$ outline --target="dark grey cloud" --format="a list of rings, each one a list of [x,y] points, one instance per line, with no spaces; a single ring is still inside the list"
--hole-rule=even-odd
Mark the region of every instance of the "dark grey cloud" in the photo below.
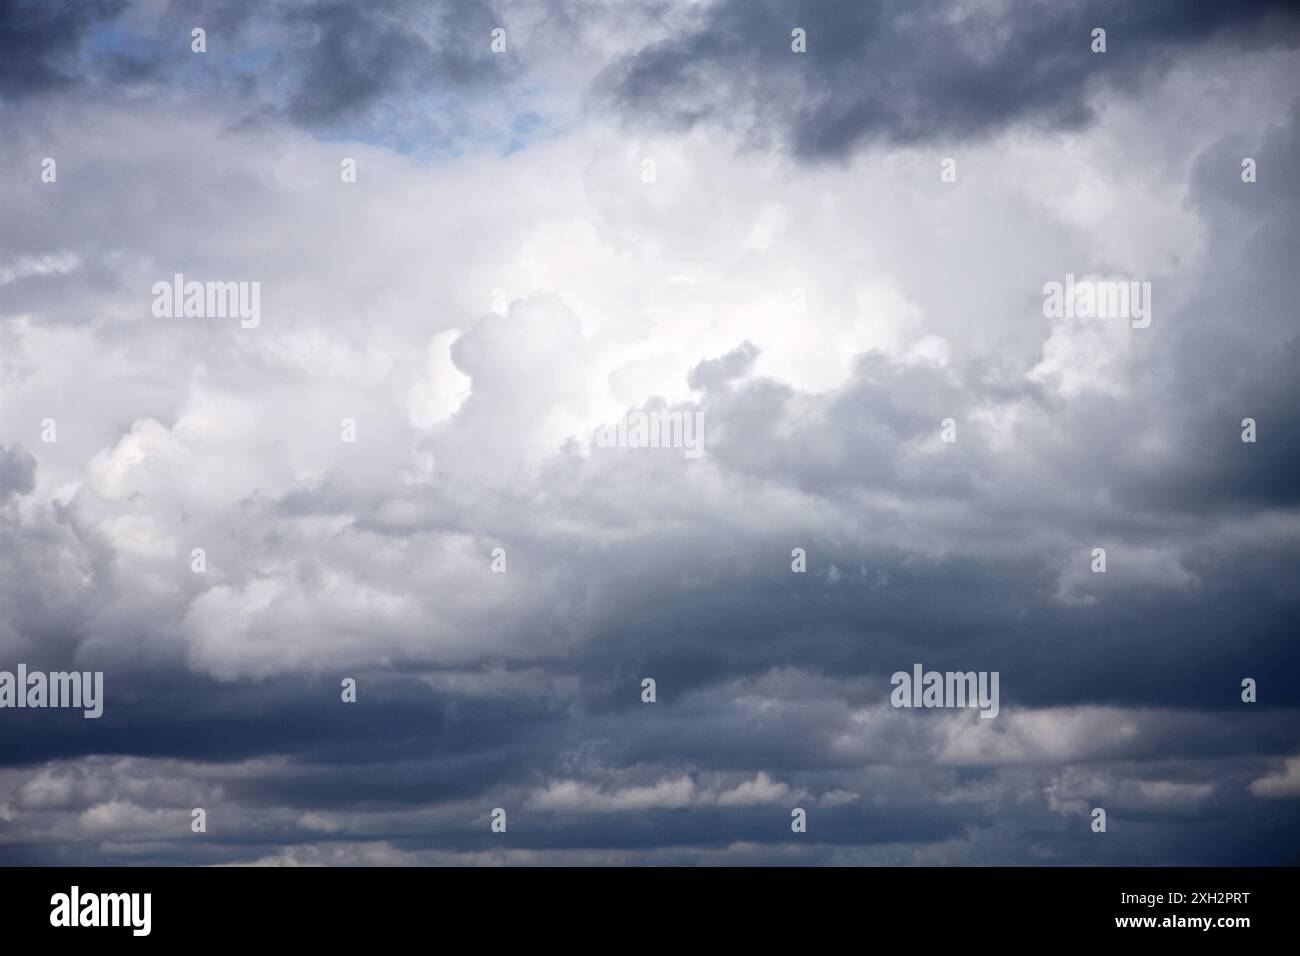
[[[289,10],[282,25],[286,37],[297,40],[276,58],[297,79],[287,107],[293,120],[308,125],[327,125],[354,118],[387,96],[427,96],[436,101],[456,95],[482,96],[508,73],[502,63],[515,60],[511,54],[492,54],[489,45],[491,30],[502,23],[486,3],[439,4],[388,2],[359,5],[342,2],[320,2]]]
[[[705,8],[698,24],[632,54],[606,71],[599,86],[632,127],[683,128],[706,122],[734,129],[754,143],[785,143],[799,156],[812,159],[839,158],[866,141],[890,144],[951,143],[996,132],[1015,124],[1051,129],[1074,129],[1095,118],[1089,92],[1101,83],[1131,90],[1165,74],[1183,55],[1206,43],[1219,43],[1232,50],[1294,48],[1300,40],[1300,15],[1285,0],[1249,0],[1241,3],[1165,0],[1136,4],[1121,0],[991,4],[957,2],[917,4],[901,0],[814,0],[793,3],[770,0],[722,0]],[[1094,55],[1090,48],[1092,28],[1107,29],[1107,53]],[[797,26],[807,31],[807,53],[791,53],[791,30]]]
[[[1260,142],[1243,144],[1237,136],[1216,142],[1196,157],[1188,202],[1217,226],[1208,232],[1208,261],[1214,264],[1214,274],[1206,277],[1205,292],[1180,318],[1179,335],[1171,344],[1169,390],[1158,400],[1182,448],[1203,450],[1178,463],[1177,471],[1149,484],[1149,466],[1132,461],[1129,494],[1148,507],[1182,507],[1190,511],[1228,503],[1259,506],[1294,507],[1300,499],[1300,483],[1291,478],[1300,471],[1300,410],[1295,387],[1300,374],[1300,332],[1294,318],[1300,314],[1300,284],[1281,279],[1295,272],[1300,226],[1300,173],[1292,159],[1300,150],[1300,102],[1293,102],[1288,120],[1270,127]],[[1244,446],[1264,453],[1253,460],[1239,453],[1241,420],[1248,417],[1276,432],[1268,447]],[[1250,156],[1270,171],[1254,192],[1224,171],[1239,168],[1243,156]],[[1236,427],[1236,433],[1215,427],[1220,421]],[[1157,496],[1151,492],[1157,485],[1165,490]]]
[[[135,100],[150,93],[172,103],[208,104],[214,97],[224,102],[235,121],[261,123],[283,116],[304,127],[330,132],[402,135],[415,142],[455,135],[451,118],[466,119],[468,103],[481,101],[520,79],[520,60],[514,49],[495,55],[489,47],[491,30],[506,23],[489,3],[385,0],[362,4],[323,0],[268,4],[234,4],[204,0],[172,0],[155,18],[139,14],[124,0],[49,3],[6,0],[0,16],[0,91],[17,98],[39,91],[87,86],[103,101],[126,93]],[[206,30],[206,54],[190,51],[192,29]]]
[[[0,445],[0,504],[13,495],[27,494],[35,487],[36,459],[20,446],[8,447]]]
[[[65,89],[84,80],[84,70],[78,56],[90,30],[110,21],[126,7],[126,0],[3,0],[0,4],[0,96],[17,98],[49,90]]]

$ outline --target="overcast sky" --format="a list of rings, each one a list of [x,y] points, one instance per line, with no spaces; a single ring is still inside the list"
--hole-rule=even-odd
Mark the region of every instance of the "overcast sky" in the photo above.
[[[1300,861],[1300,148],[1300,14],[1287,2],[653,0],[643,3],[0,0],[0,669],[103,671],[105,712],[0,709],[0,863],[1268,864]],[[890,674],[925,668],[1000,673],[1000,711],[892,708]],[[1044,315],[1044,285],[1067,278],[1150,282],[1150,321]],[[260,283],[260,319],[155,316],[154,283],[186,280]],[[594,431],[634,410],[702,413],[705,450],[597,447]]]

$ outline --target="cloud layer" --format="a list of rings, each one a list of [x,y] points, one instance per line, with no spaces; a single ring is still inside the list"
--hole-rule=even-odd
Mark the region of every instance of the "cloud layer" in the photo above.
[[[0,384],[0,668],[104,670],[105,714],[0,709],[0,862],[15,863],[483,864],[487,863],[1256,864],[1297,861],[1300,664],[1293,637],[1300,603],[1300,339],[1296,336],[1297,20],[1283,4],[808,4],[715,3],[438,5],[5,3],[0,21]],[[891,708],[889,677],[914,665],[1001,673],[1001,714]],[[154,317],[151,286],[175,276],[261,283],[262,320]],[[1043,285],[1066,278],[1152,283],[1152,322],[1044,316]],[[703,415],[705,452],[598,447],[593,433],[631,410]],[[1088,49],[1094,25],[1107,27],[1107,53]],[[189,51],[194,26],[207,29],[208,54]],[[793,27],[808,30],[808,53],[790,52]],[[208,832],[190,832],[192,808],[207,809]],[[1107,834],[1088,827],[1096,806],[1108,810]],[[1258,703],[1242,703],[1242,679],[1258,681]]]

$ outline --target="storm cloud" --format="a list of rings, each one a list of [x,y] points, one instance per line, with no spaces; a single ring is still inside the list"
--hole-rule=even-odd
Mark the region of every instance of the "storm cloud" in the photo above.
[[[1094,121],[1096,87],[1113,87],[1113,94],[1128,95],[1157,80],[1209,43],[1219,56],[1226,50],[1295,49],[1300,42],[1300,18],[1292,5],[1276,0],[1223,4],[1214,0],[1127,2],[966,2],[919,4],[898,0],[864,3],[853,0],[805,0],[801,2],[729,0],[708,5],[691,26],[608,67],[600,87],[635,125],[648,121],[682,128],[704,122],[736,127],[757,143],[785,142],[803,159],[840,157],[866,143],[959,142],[1021,124],[1041,131],[1077,129]],[[1091,49],[1091,33],[1098,27],[1115,36],[1101,57]],[[803,30],[809,57],[791,57],[792,30]]]

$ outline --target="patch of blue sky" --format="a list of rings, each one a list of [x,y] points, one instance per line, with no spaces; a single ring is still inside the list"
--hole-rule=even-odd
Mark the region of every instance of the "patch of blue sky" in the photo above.
[[[82,48],[83,74],[89,78],[96,74],[100,65],[129,62],[142,66],[142,75],[166,75],[166,82],[206,90],[232,82],[265,76],[276,52],[268,46],[240,46],[233,49],[226,47],[222,35],[208,34],[205,38],[207,52],[200,54],[192,51],[192,37],[188,31],[176,35],[174,44],[163,43],[158,37],[128,30],[119,21],[110,21],[98,26],[88,34]],[[166,68],[186,63],[192,57],[193,70]]]
[[[513,155],[554,134],[553,124],[544,114],[532,109],[505,111],[481,101],[468,103],[458,97],[426,98],[390,98],[373,105],[362,118],[313,131],[317,138],[330,142],[357,142],[425,160],[453,158],[485,150],[494,150],[503,155]]]
[[[125,29],[116,21],[109,21],[99,25],[88,33],[82,47],[82,55],[90,60],[113,56],[125,56],[138,59],[151,58],[156,55],[159,45],[154,38],[131,32]],[[185,43],[189,42],[187,37]]]

